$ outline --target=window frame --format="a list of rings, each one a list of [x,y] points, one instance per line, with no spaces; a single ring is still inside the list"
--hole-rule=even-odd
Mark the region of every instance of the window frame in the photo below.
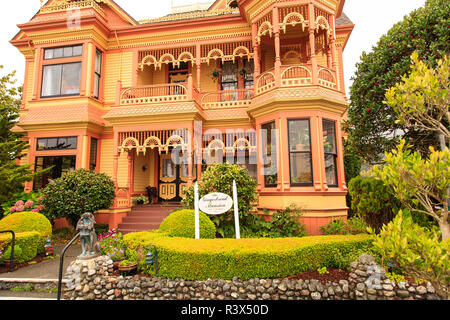
[[[94,70],[94,81],[92,91],[93,89],[93,96],[95,99],[99,99],[100,95],[101,87],[101,83],[103,68],[102,69],[103,59],[103,53],[100,49],[96,49],[95,55]],[[97,72],[97,55],[101,56],[100,57],[99,66],[99,72]],[[98,91],[96,94],[95,90],[95,86],[97,82],[97,87]]]
[[[323,126],[324,122],[332,123],[334,128],[334,145],[335,153],[327,152],[325,150],[325,145],[323,145],[324,159],[325,179],[326,177],[326,166],[325,168],[326,159],[327,155],[331,155],[333,156],[335,172],[335,178],[336,184],[328,184],[328,180],[327,182],[327,186],[330,187],[338,187],[338,169],[337,164],[338,164],[337,160],[338,156],[337,147],[337,128],[336,126],[337,122],[333,120],[326,119],[322,119],[322,137],[323,135]]]
[[[83,44],[75,44],[73,45],[44,48],[42,50],[42,57],[40,69],[41,74],[40,83],[40,91],[39,95],[40,99],[56,98],[61,97],[72,97],[81,96],[83,79],[83,56],[85,49]],[[63,72],[64,66],[69,64],[78,64],[80,73],[79,92],[77,93],[61,94],[62,83],[63,77]],[[61,66],[61,72],[59,76],[61,82],[59,90],[60,94],[44,95],[43,88],[44,90],[44,84],[45,68],[50,66]],[[46,50],[61,49],[67,48],[69,47],[81,47],[81,54],[75,56],[73,55],[68,57],[48,58],[46,60],[45,56]]]
[[[76,136],[63,136],[59,137],[45,137],[37,138],[36,143],[36,151],[39,152],[57,151],[66,150],[77,150],[78,146],[78,137]],[[58,144],[59,139],[68,139],[70,138],[75,138],[76,143],[74,148],[68,148],[48,149],[39,149],[39,140],[57,139],[56,144],[57,146]]]
[[[274,144],[272,140],[272,135],[270,140],[271,144],[271,153],[270,151],[271,164],[274,159],[275,164],[278,170],[278,161],[277,148],[278,142],[275,138]],[[263,164],[264,172],[263,178],[264,182],[264,187],[267,188],[275,188],[277,187],[278,175],[278,171],[277,169],[276,176],[276,181],[273,183],[268,183],[266,179],[265,168],[266,170],[265,164]],[[272,121],[266,122],[261,124],[261,140],[262,138],[262,130],[268,130],[263,128],[265,126],[272,125],[273,123],[273,128],[271,128],[271,130],[275,130],[277,129],[275,120],[270,120]],[[268,143],[268,134],[266,137],[265,145],[262,146],[263,159],[267,159],[265,158],[268,157],[267,149]],[[272,147],[273,145],[274,147],[273,149]],[[262,142],[264,142],[263,139]],[[271,157],[274,156],[274,158]]]
[[[289,165],[289,181],[291,187],[309,187],[314,185],[314,176],[313,167],[312,152],[311,129],[311,118],[291,118],[287,120],[288,151]],[[292,171],[291,154],[294,153],[300,153],[305,154],[309,153],[310,162],[311,182],[309,183],[300,183],[292,182],[292,174],[291,169]],[[290,123],[294,121],[303,121],[306,120],[308,124],[309,134],[309,151],[303,151],[291,150],[290,127]]]

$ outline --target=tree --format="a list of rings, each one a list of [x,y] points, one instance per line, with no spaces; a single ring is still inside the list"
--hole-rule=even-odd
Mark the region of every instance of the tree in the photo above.
[[[29,166],[21,166],[16,164],[16,160],[24,156],[24,152],[28,147],[28,142],[21,140],[22,134],[11,130],[15,125],[19,115],[19,109],[21,102],[21,97],[22,87],[16,87],[14,78],[15,72],[0,77],[0,204],[9,200],[18,192],[23,191],[23,183],[32,180],[36,174],[34,174]],[[0,66],[0,71],[4,67]],[[0,211],[4,210],[0,206]]]
[[[449,60],[448,56],[438,61],[436,69],[429,68],[426,64],[418,59],[418,55],[415,51],[411,57],[412,63],[410,75],[402,78],[402,82],[398,83],[387,91],[385,104],[389,105],[396,113],[398,118],[397,122],[402,124],[409,128],[414,127],[426,131],[434,132],[443,136],[445,141],[450,141],[450,114],[449,110],[450,100],[450,83]]]
[[[344,124],[344,129],[348,134],[348,140],[353,150],[368,163],[379,163],[383,153],[396,147],[401,137],[422,152],[427,154],[429,145],[437,146],[438,139],[434,133],[430,133],[413,127],[408,127],[401,123],[396,123],[397,118],[394,110],[388,105],[382,103],[385,98],[386,90],[399,81],[401,76],[410,72],[411,54],[416,51],[420,60],[429,61],[434,67],[437,60],[442,58],[450,52],[450,32],[449,23],[450,3],[446,0],[428,0],[423,8],[413,11],[400,22],[394,25],[379,41],[370,53],[363,52],[354,77],[354,81],[350,89],[350,106],[348,112],[349,119]]]
[[[115,187],[113,182],[110,177],[105,174],[85,169],[80,169],[72,171],[48,184],[42,191],[42,203],[45,207],[44,214],[50,219],[59,218],[63,217],[68,219],[72,226],[76,226],[77,222],[83,213],[88,212],[94,213],[99,210],[108,208],[113,204],[113,200],[115,196]]]
[[[256,200],[256,181],[252,179],[247,170],[236,164],[223,163],[210,166],[207,168],[198,184],[199,199],[209,193],[218,192],[224,193],[232,196],[232,190],[233,180],[235,180],[238,194],[238,204],[240,220],[240,225],[241,229],[252,228],[258,216],[251,214]],[[232,237],[235,233],[233,209],[230,209],[229,211],[219,216],[214,216],[210,217],[216,226],[216,230],[223,237]],[[194,209],[194,186],[191,186],[186,192],[186,196],[182,201],[183,207]]]
[[[411,146],[405,147],[405,140],[401,140],[400,144],[390,153],[386,153],[385,165],[381,168],[375,166],[373,170],[376,176],[393,189],[397,197],[408,210],[412,211],[421,212],[432,217],[439,225],[443,241],[450,239],[449,211],[448,202],[449,196],[447,191],[450,184],[450,150],[446,148],[442,151],[435,151],[433,147],[430,147],[430,154],[427,159],[423,159],[420,153],[417,152],[411,153]]]
[[[383,227],[379,235],[375,236],[373,230],[370,231],[374,237],[373,245],[374,249],[382,258],[386,262],[395,262],[398,267],[409,275],[429,281],[433,286],[440,297],[446,300],[450,298],[449,282],[450,278],[450,241],[441,241],[438,230],[429,230],[414,223],[410,215],[400,210],[394,219],[388,224]]]

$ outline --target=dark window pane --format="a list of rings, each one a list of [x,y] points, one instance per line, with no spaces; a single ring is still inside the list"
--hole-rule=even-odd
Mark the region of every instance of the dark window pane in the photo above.
[[[60,95],[61,81],[62,65],[51,65],[49,66],[44,66],[43,71],[42,95],[43,96],[53,96]]]
[[[290,153],[290,165],[291,183],[296,184],[312,184],[311,160],[310,153],[300,153]]]
[[[94,138],[91,139],[90,152],[90,168],[91,170],[95,170],[97,161],[97,150],[98,140]]]
[[[70,137],[65,139],[67,139],[67,148],[70,149],[76,149],[77,147],[77,137]]]
[[[336,159],[335,155],[329,154],[325,154],[325,168],[327,185],[332,186],[337,186],[337,176]]]
[[[72,64],[67,64],[63,65],[63,71],[61,89],[61,95],[79,94],[80,92],[81,69],[81,63],[74,63]]]
[[[323,134],[324,152],[327,153],[331,153],[336,154],[336,142],[335,127],[335,123],[331,121],[323,120]]]
[[[289,120],[289,141],[290,151],[310,151],[310,137],[309,120]]]
[[[76,156],[56,156],[54,157],[36,157],[35,168],[36,171],[48,168],[54,166],[49,173],[36,177],[34,181],[33,189],[36,191],[45,187],[49,183],[49,179],[56,179],[63,176],[63,175],[72,170],[75,170],[76,166]]]
[[[58,139],[56,138],[51,138],[47,139],[47,142],[45,148],[47,150],[52,150],[57,149],[57,143]]]
[[[77,137],[62,137],[56,138],[39,138],[37,141],[37,150],[41,151],[46,150],[55,150],[76,149],[77,147]]]
[[[271,187],[276,186],[277,180],[277,164],[276,145],[275,122],[270,122],[272,123],[265,124],[261,126],[262,132],[263,151],[264,165],[264,179],[266,187]]]
[[[95,98],[98,98],[99,96],[99,90],[100,80],[100,76],[97,74],[95,74],[94,77],[94,90],[93,94]]]

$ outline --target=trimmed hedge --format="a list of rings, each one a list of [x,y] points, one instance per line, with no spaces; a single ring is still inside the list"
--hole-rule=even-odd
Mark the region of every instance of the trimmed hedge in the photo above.
[[[166,233],[169,236],[174,237],[195,238],[195,210],[187,209],[183,209],[174,212],[164,219],[159,227],[159,231]],[[214,224],[205,213],[199,211],[199,220],[200,238],[207,239],[211,239],[215,238],[216,229]]]
[[[21,252],[14,252],[14,258],[18,260],[18,263],[26,262],[31,260],[37,255],[39,246],[41,245],[42,238],[39,232],[35,231],[28,232],[15,233],[15,246],[19,246],[21,248]],[[0,234],[0,251],[5,252],[11,244],[12,237],[10,233],[6,233],[4,234]]]
[[[5,217],[0,221],[0,230],[11,230],[17,233],[33,231],[36,231],[40,234],[41,238],[38,248],[38,253],[42,253],[44,250],[45,239],[52,234],[52,226],[50,222],[43,214],[35,212],[27,211],[21,212],[16,212]]]
[[[141,232],[124,235],[124,242],[129,252],[141,252],[140,257],[136,257],[139,261],[139,268],[144,273],[152,274],[154,267],[145,265],[145,255],[150,244],[156,245],[158,252],[158,277],[181,278],[188,280],[223,279],[231,279],[235,277],[245,280],[253,278],[276,278],[289,276],[323,267],[336,267],[343,268],[343,261],[347,264],[360,253],[369,252],[372,246],[372,239],[366,235],[346,235],[320,236],[296,238],[276,238],[216,239],[199,239],[171,238],[160,232]]]

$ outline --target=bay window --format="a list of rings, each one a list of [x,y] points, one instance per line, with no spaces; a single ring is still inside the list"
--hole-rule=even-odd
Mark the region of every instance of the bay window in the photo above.
[[[313,184],[312,161],[311,145],[310,126],[309,119],[294,119],[292,120],[288,120],[289,150],[290,174],[290,182],[291,186],[310,186]]]

